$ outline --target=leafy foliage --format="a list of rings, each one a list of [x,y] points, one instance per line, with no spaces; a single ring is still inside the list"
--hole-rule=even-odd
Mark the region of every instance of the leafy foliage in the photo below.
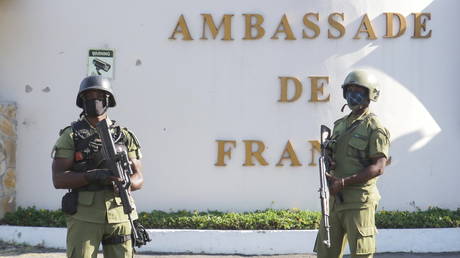
[[[319,227],[320,213],[308,211],[303,211],[295,209],[289,210],[278,210],[268,209],[270,210],[241,213],[224,213],[216,211],[202,212],[198,212],[180,211],[172,213],[168,213],[160,211],[153,211],[149,213],[143,212],[139,214],[140,222],[149,228],[168,229],[208,229],[231,230],[254,230],[277,229],[283,230],[304,229],[311,229]]]
[[[447,210],[434,207],[435,208],[430,208],[426,211],[418,210],[414,212],[402,211],[381,211],[377,213],[376,218],[376,223],[378,228],[439,228],[460,227],[460,208],[455,211]]]
[[[2,221],[2,224],[16,225],[21,226],[32,226],[55,227],[64,227],[66,226],[64,213],[61,210],[55,211],[43,209],[36,209],[34,206],[26,208],[18,207],[15,212],[10,212],[6,213]]]
[[[240,213],[212,211],[205,212],[191,211],[164,212],[155,210],[151,212],[139,212],[139,221],[147,228],[158,229],[204,229],[227,230],[285,230],[318,229],[321,216],[320,212],[305,211],[297,209],[283,210],[266,209],[268,210]],[[414,212],[404,211],[378,211],[376,217],[376,223],[378,228],[435,228],[460,227],[460,208],[455,211],[437,208],[430,208],[425,211],[418,210]],[[25,226],[65,227],[65,221],[66,215],[59,210],[53,211],[32,207],[24,208],[19,207],[15,212],[5,214],[2,224]]]

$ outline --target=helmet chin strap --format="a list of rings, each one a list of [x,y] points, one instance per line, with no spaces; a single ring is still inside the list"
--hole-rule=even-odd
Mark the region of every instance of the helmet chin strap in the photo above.
[[[370,105],[368,104],[361,104],[361,106],[360,104],[356,110],[352,110],[352,112],[354,112],[359,111],[368,107]],[[350,105],[346,104],[344,104],[340,110],[342,111],[340,112],[344,112],[345,107]]]

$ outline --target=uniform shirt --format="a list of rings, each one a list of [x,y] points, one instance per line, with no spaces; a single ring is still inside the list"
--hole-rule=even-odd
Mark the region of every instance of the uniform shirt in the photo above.
[[[380,124],[375,115],[366,110],[364,113],[358,116],[351,114],[340,119],[335,122],[332,138],[335,142],[332,146],[332,153],[336,166],[332,174],[339,178],[343,178],[357,174],[366,167],[372,164],[372,158],[381,157],[389,157],[390,136],[388,130]],[[380,195],[376,186],[377,176],[365,183],[352,185],[346,187],[342,191],[344,202],[342,203],[335,199],[335,205],[338,210],[347,209],[363,208],[371,205],[375,205],[380,199]],[[334,200],[334,197],[330,200]]]
[[[121,199],[115,195],[113,190],[102,190],[98,191],[79,191],[77,213],[71,215],[73,218],[84,221],[96,223],[118,223],[128,221],[128,216],[123,211],[123,207],[121,204]],[[75,146],[73,138],[73,132],[71,127],[67,127],[62,132],[53,148],[53,158],[64,158],[74,160],[75,150]],[[128,157],[131,159],[139,159],[143,156],[140,151],[140,147],[137,141],[131,132],[126,128],[122,128],[122,132],[126,138]],[[134,220],[138,218],[133,199],[129,198],[134,209],[130,216]],[[90,126],[92,134],[96,132],[96,128],[90,125],[91,124],[84,117],[80,119],[84,119]]]

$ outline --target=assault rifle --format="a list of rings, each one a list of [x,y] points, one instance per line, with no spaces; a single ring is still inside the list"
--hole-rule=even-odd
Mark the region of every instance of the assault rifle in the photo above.
[[[321,150],[319,160],[319,166],[320,186],[319,193],[320,191],[321,208],[323,224],[326,234],[325,239],[322,241],[329,249],[331,245],[330,236],[329,211],[329,189],[326,174],[329,170],[330,172],[331,162],[330,157],[327,152],[327,146],[331,140],[331,131],[326,125],[321,125],[320,130],[320,138]]]
[[[121,199],[124,213],[127,214],[131,226],[133,247],[135,245],[138,247],[144,245],[151,240],[146,230],[137,221],[133,221],[131,217],[131,213],[134,209],[130,201],[130,190],[131,182],[130,177],[133,173],[129,159],[126,150],[117,151],[116,147],[109,128],[108,120],[104,119],[96,124],[96,128],[102,142],[102,154],[104,158],[115,177],[122,179],[115,182],[116,188]]]

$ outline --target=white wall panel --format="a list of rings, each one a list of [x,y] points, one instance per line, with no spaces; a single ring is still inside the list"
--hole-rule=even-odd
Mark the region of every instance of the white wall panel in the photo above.
[[[346,102],[342,99],[340,86],[347,72],[356,68],[367,68],[376,73],[382,85],[381,99],[370,106],[391,132],[393,163],[379,181],[382,198],[380,208],[404,210],[432,206],[456,209],[460,203],[456,195],[458,176],[456,162],[459,125],[457,76],[460,65],[458,47],[459,36],[457,32],[459,1],[302,1],[298,0],[282,1],[136,1],[132,2],[96,1],[22,1],[2,0],[0,6],[0,101],[15,101],[18,105],[17,204],[23,206],[35,205],[44,208],[58,208],[63,191],[55,190],[52,185],[50,152],[59,130],[77,118],[79,111],[75,105],[75,97],[80,82],[86,73],[87,51],[92,48],[115,48],[115,79],[113,83],[119,105],[109,112],[111,117],[133,130],[141,141],[144,157],[145,189],[135,193],[139,209],[235,210],[239,211],[272,208],[286,208],[319,209],[317,167],[310,167],[310,147],[307,141],[318,139],[320,123],[332,126],[332,122],[343,115],[339,109]],[[224,14],[233,14],[232,31],[233,41],[201,40],[202,13],[211,13],[217,23]],[[295,103],[279,103],[279,76],[292,76],[300,79],[304,88],[303,96]],[[262,140],[267,148],[264,154],[269,166],[244,167],[244,140]],[[261,40],[244,41],[244,13],[263,14],[266,34]],[[407,18],[407,32],[397,39],[382,38],[385,33],[385,12],[399,12]],[[328,76],[330,81],[324,93],[331,95],[330,102],[311,104],[309,76]],[[314,40],[302,39],[303,15],[309,12],[319,12],[321,34]],[[426,27],[433,32],[430,39],[411,39],[414,28],[412,12],[432,13]],[[327,38],[328,15],[334,12],[344,12],[345,37],[335,40]],[[215,167],[218,139],[237,140],[237,145],[226,167]],[[303,167],[275,167],[287,140],[291,140]],[[270,40],[283,14],[287,15],[297,41]],[[377,40],[353,39],[364,14],[368,14],[378,36]],[[181,13],[186,19],[194,41],[173,40],[169,39]],[[26,84],[33,90],[26,92]]]

